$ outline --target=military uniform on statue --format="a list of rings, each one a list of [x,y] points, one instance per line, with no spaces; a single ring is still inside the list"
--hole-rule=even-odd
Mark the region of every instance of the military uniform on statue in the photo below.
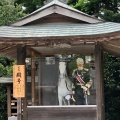
[[[72,84],[72,90],[73,94],[72,99],[75,105],[83,105],[88,104],[87,95],[90,95],[89,87],[90,88],[92,84],[92,80],[90,80],[90,76],[89,71],[88,69],[84,68],[84,60],[81,58],[79,58],[76,60],[77,64],[77,68],[74,70],[73,71],[72,75],[73,79]]]

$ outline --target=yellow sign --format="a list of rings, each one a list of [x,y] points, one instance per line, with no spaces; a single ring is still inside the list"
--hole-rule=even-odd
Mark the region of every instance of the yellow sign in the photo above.
[[[25,97],[25,65],[14,65],[13,68],[13,96],[14,98]]]

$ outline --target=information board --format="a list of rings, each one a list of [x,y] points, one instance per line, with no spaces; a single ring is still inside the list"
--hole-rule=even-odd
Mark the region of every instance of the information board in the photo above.
[[[13,97],[16,98],[25,97],[25,65],[14,65],[13,68]]]

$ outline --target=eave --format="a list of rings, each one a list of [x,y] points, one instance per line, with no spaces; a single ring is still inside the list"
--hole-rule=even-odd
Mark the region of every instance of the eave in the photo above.
[[[99,19],[96,18],[84,13],[73,8],[59,1],[53,0],[53,1],[37,10],[30,14],[26,16],[12,24],[10,25],[13,26],[21,26],[26,25],[36,20],[43,18],[47,16],[55,13],[66,16],[67,17],[73,18],[75,19],[89,23],[96,23],[103,22],[103,20]]]

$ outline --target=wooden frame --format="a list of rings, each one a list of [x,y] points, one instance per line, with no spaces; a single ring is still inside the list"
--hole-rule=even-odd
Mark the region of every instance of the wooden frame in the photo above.
[[[7,85],[7,111],[8,109],[7,114],[9,118],[11,115],[11,86],[9,85]]]
[[[70,7],[66,7],[63,3],[63,7],[60,3],[59,5],[59,0],[57,5],[55,0],[54,2],[53,0],[53,3],[47,6],[45,6],[42,8],[41,8],[27,16],[16,22],[11,25],[14,26],[22,26],[27,24],[38,19],[54,13],[57,13],[61,15],[67,16],[71,18],[75,18],[75,19],[89,23],[92,23],[100,22],[104,21],[90,16],[82,12],[79,12],[79,11],[72,8],[71,10]]]
[[[18,120],[21,120],[22,118],[22,106],[23,108],[23,116],[24,120],[26,120],[27,116],[26,111],[26,105],[27,107],[26,100],[26,86],[25,88],[25,97],[23,99],[23,107],[22,104],[22,98],[17,98],[17,114]],[[21,44],[17,45],[17,64],[20,65],[25,65],[26,51],[26,46],[24,45],[19,45]],[[25,81],[25,86],[26,84],[26,79]]]
[[[32,66],[31,71],[31,76],[32,90],[32,105],[35,105],[35,59],[34,61],[35,57],[35,52],[33,50],[31,53],[31,68]]]
[[[102,65],[103,61],[103,55],[100,44],[98,41],[95,47],[95,58],[96,56],[95,62],[96,60],[95,64],[96,68],[95,66],[96,70],[96,84],[97,82],[96,89],[96,98],[97,102],[96,100],[97,104],[97,120],[105,120],[105,113],[104,98],[104,89],[103,74],[103,63]]]
[[[97,89],[96,93],[97,97],[96,101],[97,105],[97,120],[105,120],[104,99],[104,91],[103,87],[104,83],[103,78],[103,66],[102,68],[103,57],[102,52],[105,51],[109,52],[118,56],[120,56],[120,31],[115,29],[115,31],[106,33],[105,32],[98,34],[95,35],[94,33],[88,35],[84,34],[76,35],[70,35],[70,34],[67,36],[63,34],[63,36],[55,36],[36,36],[30,37],[32,36],[26,37],[22,36],[18,37],[13,37],[14,33],[15,32],[11,32],[10,36],[5,35],[4,33],[2,37],[0,37],[0,53],[3,55],[12,57],[15,59],[17,58],[17,63],[18,65],[23,64],[25,64],[25,59],[27,55],[32,58],[32,99],[32,105],[35,105],[35,81],[34,62],[34,58],[36,53],[40,53],[42,57],[42,50],[43,51],[48,48],[53,47],[54,43],[58,45],[62,43],[68,44],[72,47],[72,51],[67,51],[70,49],[68,48],[61,48],[57,49],[53,48],[50,53],[49,50],[45,52],[43,52],[44,55],[50,55],[54,53],[58,54],[63,53],[69,54],[76,53],[76,54],[81,53],[95,53],[96,59],[96,66],[97,74],[96,72],[97,84]],[[42,8],[41,8],[25,17],[18,21],[12,24],[8,28],[8,33],[14,26],[18,26],[19,29],[17,34],[21,33],[21,30],[19,26],[23,26],[23,28],[27,26],[28,25],[32,25],[39,24],[43,23],[44,17],[46,20],[45,24],[46,23],[51,22],[65,22],[82,23],[98,23],[103,21],[92,17],[77,10],[71,8],[66,5],[62,5],[54,3],[50,4],[51,5],[47,5]],[[18,98],[17,101],[18,120],[21,120],[22,113],[21,109],[23,108],[23,120],[27,120],[27,112],[30,116],[32,112],[29,110],[33,110],[36,108],[35,106],[31,107],[27,107],[27,99],[26,97],[24,98]],[[39,87],[41,84],[40,74],[41,68],[41,64],[39,61]],[[41,105],[41,88],[39,88],[39,105]],[[55,114],[60,116],[61,107],[55,109],[57,114]],[[8,104],[10,104],[10,88],[8,88]],[[75,114],[79,116],[79,109],[77,106],[75,113]],[[10,106],[8,106],[8,116],[10,116],[11,115]],[[90,45],[96,46],[94,51],[94,47],[90,49]],[[64,108],[69,111],[66,112],[67,115],[70,110],[68,108]],[[43,49],[39,50],[39,47],[46,47]],[[31,51],[27,54],[26,55],[26,50]],[[51,19],[51,21],[48,20],[49,16]],[[59,21],[58,15],[60,15],[60,19]],[[27,85],[27,81],[25,81],[26,86]],[[45,111],[47,112],[50,108],[49,108]],[[74,111],[73,107],[72,109],[72,113]],[[56,20],[53,19],[56,17]],[[22,100],[23,102],[23,107],[22,104]],[[38,108],[35,110],[39,110]],[[39,111],[37,111],[38,113],[39,115]],[[96,110],[96,108],[93,109]],[[11,46],[13,47],[8,47]],[[26,91],[25,94],[26,96]],[[17,52],[17,56],[16,55]]]

